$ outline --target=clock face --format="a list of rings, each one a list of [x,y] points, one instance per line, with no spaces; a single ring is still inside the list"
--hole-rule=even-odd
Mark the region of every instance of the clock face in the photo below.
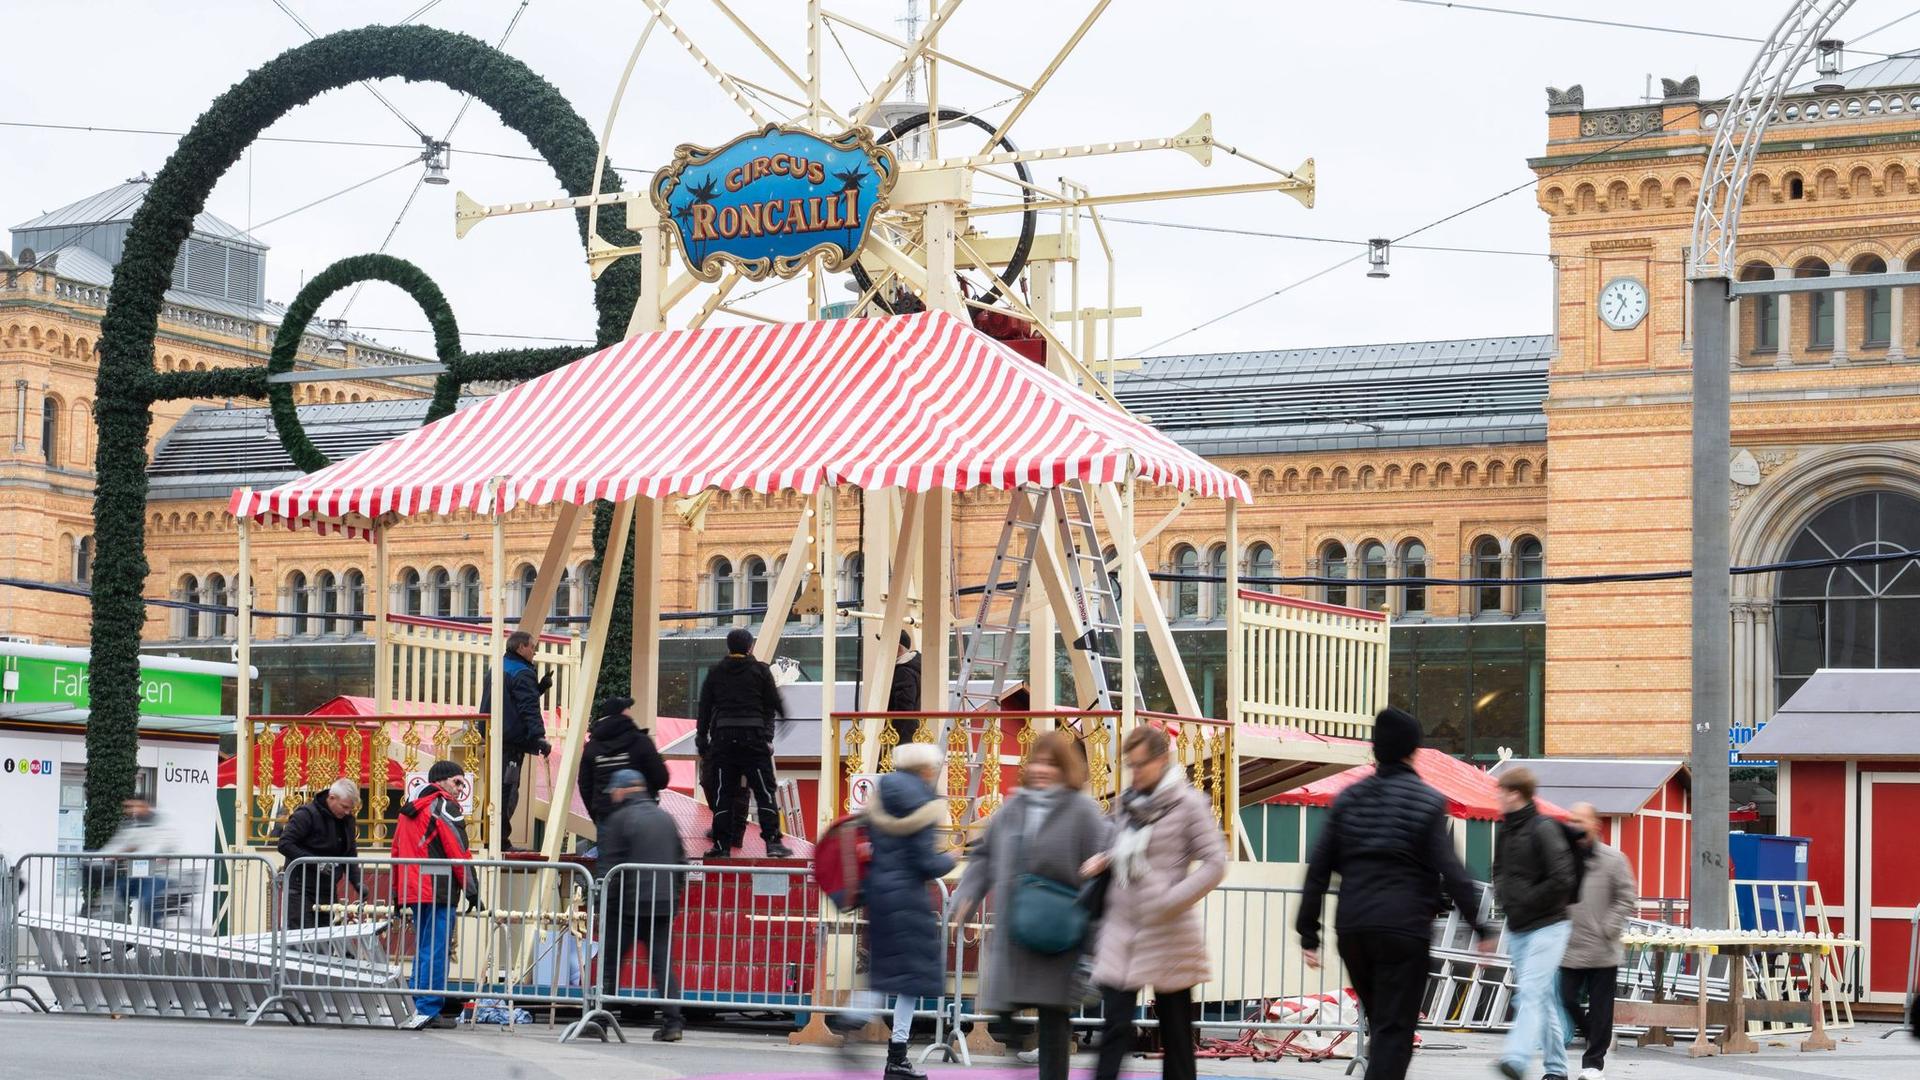
[[[1603,321],[1610,327],[1617,330],[1625,330],[1637,326],[1647,314],[1649,303],[1648,293],[1643,283],[1631,278],[1618,278],[1606,285],[1599,297],[1599,313]]]

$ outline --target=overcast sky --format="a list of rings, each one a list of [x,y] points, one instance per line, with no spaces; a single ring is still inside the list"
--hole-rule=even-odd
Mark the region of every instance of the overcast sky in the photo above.
[[[1416,5],[1403,0],[1115,2],[1011,133],[1022,148],[1172,135],[1210,111],[1218,139],[1282,167],[1316,158],[1320,187],[1313,211],[1274,193],[1113,208],[1113,216],[1345,239],[1399,235],[1520,184],[1527,188],[1421,235],[1425,242],[1543,252],[1546,232],[1524,161],[1544,147],[1546,85],[1584,84],[1589,106],[1635,103],[1653,78],[1700,74],[1707,95],[1726,94],[1756,50],[1748,43]],[[1121,352],[1219,351],[1544,332],[1551,328],[1544,258],[1397,251],[1389,281],[1368,280],[1356,262],[1196,332],[1182,331],[1349,258],[1360,248],[1114,222],[1119,303],[1146,308],[1120,330]],[[307,35],[270,0],[194,0],[191,4],[0,0],[12,44],[1,80],[0,121],[184,131],[219,92]],[[550,213],[487,221],[462,241],[452,235],[453,191],[494,203],[562,194],[543,162],[472,154],[532,155],[526,142],[477,103],[455,131],[451,186],[421,186],[386,250],[422,264],[448,293],[471,351],[515,343],[508,335],[585,340],[592,331],[591,291],[569,215]],[[383,147],[259,143],[214,191],[208,209],[269,243],[268,295],[289,301],[304,279],[339,258],[379,249],[419,178],[415,134],[363,88],[333,91],[274,125],[271,135],[394,144]],[[531,0],[505,48],[560,88],[596,132],[605,121],[621,69],[648,14],[639,0]],[[164,164],[174,137],[0,127],[0,222],[9,226]],[[637,184],[683,142],[720,144],[751,124],[668,36],[657,33],[646,48],[614,129],[610,157]],[[1037,75],[1086,7],[1080,0],[967,0],[942,37],[942,48],[1022,82]],[[1560,0],[1505,0],[1499,7],[1764,37],[1786,3],[1724,0],[1604,5]],[[1175,152],[1065,162],[1064,175],[1107,193],[1247,181],[1263,174],[1224,154],[1208,170]],[[823,48],[829,98],[850,111],[898,52],[846,28]],[[779,77],[706,0],[679,0],[668,9],[720,63],[771,85]],[[424,320],[398,290],[370,285],[348,315],[374,337],[417,353],[430,348]],[[284,0],[320,33],[405,18],[427,0]],[[442,0],[418,21],[496,41],[520,5],[518,0]],[[731,0],[798,69],[805,62],[801,0]],[[378,89],[420,128],[443,135],[461,103],[447,88],[386,81]],[[942,100],[975,108],[996,104],[1008,91],[942,68]],[[1852,38],[1913,11],[1902,0],[1860,0],[1838,35]],[[899,34],[906,0],[839,0],[827,6]],[[1920,41],[1920,18],[1865,40],[1861,48],[1896,52]],[[270,219],[398,166],[389,176],[278,222]],[[1082,302],[1104,302],[1105,272],[1089,265]],[[791,311],[790,286],[754,301],[771,312]],[[1036,165],[1037,179],[1050,186],[1063,170]]]

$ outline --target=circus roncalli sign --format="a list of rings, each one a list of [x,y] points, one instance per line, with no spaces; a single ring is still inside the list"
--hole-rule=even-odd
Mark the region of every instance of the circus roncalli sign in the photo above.
[[[798,128],[771,125],[714,149],[681,144],[670,164],[656,174],[650,189],[654,206],[677,230],[681,248],[694,276],[705,281],[716,281],[729,265],[748,280],[793,276],[822,254],[829,272],[846,268],[859,252],[876,212],[883,208],[895,176],[895,160],[864,131],[856,130],[829,138]]]

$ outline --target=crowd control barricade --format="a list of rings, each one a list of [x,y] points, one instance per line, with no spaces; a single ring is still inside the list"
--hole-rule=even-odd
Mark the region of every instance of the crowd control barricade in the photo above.
[[[451,1018],[465,1016],[467,1007],[511,1021],[528,1005],[591,1007],[591,984],[583,978],[595,937],[594,882],[582,866],[563,862],[366,858],[350,860],[300,859],[289,862],[280,877],[280,989],[291,1006],[308,1022],[381,1027],[400,1026],[423,1008]],[[580,1033],[577,1023],[563,1030],[561,1042]]]
[[[1204,1057],[1247,1057],[1262,1062],[1290,1057],[1313,1061],[1342,1057],[1364,1060],[1365,1023],[1329,931],[1316,969],[1308,965],[1293,928],[1303,892],[1297,888],[1222,885],[1198,905],[1214,977],[1192,990],[1197,1053]],[[970,1064],[970,1051],[982,1046],[977,1034],[1003,1020],[978,1008],[995,974],[988,959],[992,934],[1007,932],[989,897],[954,925],[948,955],[952,980],[948,1053]],[[1105,1022],[1098,992],[1091,983],[1092,941],[1079,967],[1083,1001],[1072,1017],[1076,1028],[1095,1028]],[[1136,1028],[1157,1029],[1150,993],[1141,993],[1133,1020]],[[999,1028],[999,1037],[1031,1038],[1035,1018],[1029,1013],[1011,1018],[1016,1031]],[[1322,925],[1331,928],[1335,897],[1329,893]],[[969,1025],[976,1034],[971,1043],[962,1033]]]
[[[35,989],[21,982],[19,972],[19,948],[22,929],[18,920],[18,901],[20,892],[15,865],[0,855],[0,932],[4,932],[4,939],[0,939],[0,1001],[16,1001],[42,1012],[47,1011],[45,1002]]]
[[[22,980],[44,980],[52,1004],[69,1013],[244,1020],[287,1007],[277,992],[278,962],[273,920],[274,871],[267,859],[250,854],[29,854],[19,861],[19,893],[9,901],[18,952],[10,962],[9,984],[32,985]]]
[[[627,864],[609,869],[599,882],[597,924],[601,929],[595,967],[596,1002],[601,1014],[631,1006],[673,1006],[731,1012],[788,1013],[801,1025],[815,1014],[878,1014],[880,1008],[863,995],[867,941],[863,912],[842,912],[820,893],[807,868],[782,867]],[[945,1001],[937,998],[919,1001],[916,1015],[935,1024],[937,1045],[944,1041]],[[929,883],[931,910],[943,911],[949,898],[944,882]],[[611,1016],[597,1014],[590,1018],[619,1031]]]

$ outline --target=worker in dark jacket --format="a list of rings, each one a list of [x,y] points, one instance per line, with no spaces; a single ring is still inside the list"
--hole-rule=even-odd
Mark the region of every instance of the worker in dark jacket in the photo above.
[[[622,865],[679,866],[687,863],[677,824],[657,802],[657,795],[635,769],[613,771],[604,789],[611,808],[599,826],[597,869],[606,898],[605,950],[602,956],[601,981],[602,995],[617,1002],[619,980],[628,950],[637,942],[647,947],[652,990],[655,996],[677,999],[679,991],[671,966],[673,920],[684,888],[684,874],[660,870],[630,870],[614,873]],[[680,1006],[667,1005],[662,1026],[652,1037],[657,1041],[680,1041],[684,1027]]]
[[[357,823],[353,817],[360,804],[360,792],[355,780],[343,777],[291,813],[275,847],[291,867],[288,874],[283,921],[286,929],[297,930],[329,925],[332,920],[318,906],[333,903],[342,877],[355,895],[362,885],[359,864],[349,861],[357,858]],[[301,859],[343,859],[345,864],[305,863],[290,865]]]
[[[644,778],[649,798],[657,799],[659,792],[666,790],[669,780],[668,768],[649,733],[637,726],[631,713],[632,698],[618,697],[601,702],[595,710],[580,768],[578,792],[597,826],[615,805],[607,789],[608,779],[621,769],[634,769]]]
[[[1322,903],[1334,873],[1341,876],[1336,923],[1340,954],[1369,1023],[1367,1080],[1399,1080],[1407,1076],[1427,973],[1434,913],[1442,909],[1441,891],[1474,927],[1484,952],[1492,949],[1492,933],[1478,918],[1479,900],[1474,882],[1456,855],[1449,833],[1446,800],[1415,773],[1412,760],[1423,739],[1418,719],[1400,709],[1388,707],[1377,715],[1373,730],[1374,774],[1338,795],[1311,854],[1296,927],[1309,965],[1318,968]]]
[[[714,821],[714,844],[703,856],[708,859],[727,857],[744,842],[746,823],[728,796],[744,780],[756,804],[761,834],[769,858],[790,858],[792,853],[784,846],[776,799],[772,749],[776,720],[784,710],[770,667],[752,656],[753,637],[746,629],[733,629],[727,636],[728,655],[711,669],[700,693],[696,740],[702,758],[711,755],[715,766],[716,789],[710,805]]]
[[[1522,1080],[1535,1052],[1543,1053],[1545,1077],[1566,1078],[1565,1035],[1557,990],[1558,970],[1572,932],[1568,909],[1575,896],[1574,856],[1562,825],[1540,814],[1534,799],[1537,781],[1527,768],[1514,768],[1501,773],[1498,782],[1505,814],[1496,835],[1493,884],[1499,905],[1505,914],[1517,999],[1516,1013],[1496,1068],[1511,1080]]]
[[[860,888],[869,924],[870,961],[869,984],[872,995],[894,995],[892,1029],[884,1075],[895,1080],[923,1080],[928,1075],[915,1069],[907,1054],[914,1010],[920,998],[938,998],[943,990],[942,970],[943,950],[940,928],[928,885],[952,872],[956,864],[952,856],[937,849],[938,827],[946,822],[946,804],[933,789],[942,753],[931,745],[907,743],[895,750],[893,770],[879,781],[877,796],[866,811],[873,856]]]
[[[905,629],[900,633],[899,646],[889,690],[887,711],[897,713],[919,713],[921,705],[922,655],[913,649],[911,635]],[[888,722],[896,734],[896,745],[905,745],[914,741],[921,725],[918,717],[895,717]]]
[[[508,636],[503,668],[505,690],[502,714],[504,736],[502,786],[501,844],[503,850],[513,848],[511,834],[513,818],[518,805],[524,761],[527,756],[536,753],[544,757],[552,752],[544,726],[541,698],[552,686],[552,674],[537,676],[533,663],[537,640],[526,631],[515,631]],[[490,677],[484,680],[480,711],[490,717],[492,681]]]

